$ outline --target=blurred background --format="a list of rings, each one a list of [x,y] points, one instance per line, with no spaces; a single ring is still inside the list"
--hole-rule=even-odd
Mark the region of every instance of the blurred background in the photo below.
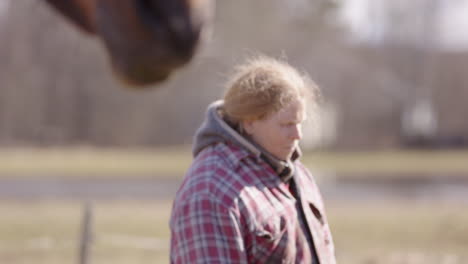
[[[308,73],[321,87],[323,98],[319,118],[306,127],[302,146],[305,150],[304,161],[317,177],[326,202],[339,263],[468,263],[468,129],[468,74],[467,1],[429,0],[256,0],[218,1],[212,33],[193,62],[165,83],[147,91],[136,91],[123,86],[113,76],[101,43],[79,32],[42,2],[34,0],[0,0],[0,263],[79,263],[79,242],[84,232],[84,209],[91,208],[89,240],[91,263],[168,263],[169,230],[168,221],[172,198],[191,160],[190,145],[193,134],[201,122],[207,105],[222,96],[224,82],[233,66],[258,53],[286,59],[292,65]]]

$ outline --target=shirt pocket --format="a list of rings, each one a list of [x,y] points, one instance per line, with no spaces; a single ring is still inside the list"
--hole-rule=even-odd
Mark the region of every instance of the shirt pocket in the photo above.
[[[293,263],[283,261],[290,259],[294,252],[291,248],[291,243],[294,243],[294,240],[288,239],[288,234],[285,219],[279,215],[274,215],[256,222],[252,235],[254,236],[252,243],[252,248],[248,250],[254,260],[252,263]]]
[[[310,201],[307,201],[308,206],[312,214],[315,218],[321,225],[325,225],[326,223],[324,216],[321,211],[316,205],[317,204],[313,202],[309,200]]]
[[[326,246],[333,246],[331,235],[327,220],[325,215],[323,212],[323,208],[319,209],[316,202],[312,200],[307,200],[307,203],[309,207],[313,217],[317,220],[318,225],[317,228],[317,232],[319,232],[320,238]]]
[[[265,219],[260,219],[262,220],[258,221],[254,228],[254,233],[256,237],[262,240],[271,241],[279,240],[284,232],[284,224],[282,224],[282,220],[280,216],[275,215],[275,216],[266,217]]]

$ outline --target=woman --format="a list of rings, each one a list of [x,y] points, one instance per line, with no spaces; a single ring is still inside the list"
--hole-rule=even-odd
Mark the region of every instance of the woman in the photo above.
[[[320,193],[310,173],[299,160],[301,154],[298,143],[302,136],[301,126],[306,117],[307,103],[317,103],[313,92],[318,90],[315,84],[286,63],[269,58],[259,57],[239,66],[228,84],[224,99],[210,105],[203,123],[196,133],[193,148],[194,160],[175,198],[171,219],[171,263],[335,263],[334,248]]]

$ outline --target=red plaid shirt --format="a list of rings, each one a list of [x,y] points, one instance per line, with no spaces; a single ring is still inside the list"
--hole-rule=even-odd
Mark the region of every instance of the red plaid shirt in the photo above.
[[[298,214],[298,202],[292,195],[287,186],[267,163],[238,146],[228,143],[220,143],[208,147],[198,154],[180,188],[175,199],[170,223],[171,229],[171,263],[177,264],[184,263],[300,263],[308,264],[313,263],[313,253],[305,235],[306,224]],[[295,161],[296,172],[294,177],[301,194],[301,199],[307,224],[311,232],[317,256],[321,264],[335,264],[334,248],[320,193],[317,186],[308,171],[299,161]]]

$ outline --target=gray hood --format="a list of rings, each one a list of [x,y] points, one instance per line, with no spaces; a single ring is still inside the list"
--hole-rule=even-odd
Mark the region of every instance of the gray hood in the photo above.
[[[300,157],[301,153],[299,149],[296,149],[292,157],[292,161],[282,161],[274,157],[260,146],[251,141],[228,124],[220,115],[219,109],[222,108],[224,102],[220,100],[212,103],[207,109],[204,122],[202,124],[195,134],[193,146],[193,156],[195,157],[205,148],[211,145],[221,142],[231,142],[247,150],[255,156],[268,162],[284,181],[290,180],[294,171],[293,161]]]

